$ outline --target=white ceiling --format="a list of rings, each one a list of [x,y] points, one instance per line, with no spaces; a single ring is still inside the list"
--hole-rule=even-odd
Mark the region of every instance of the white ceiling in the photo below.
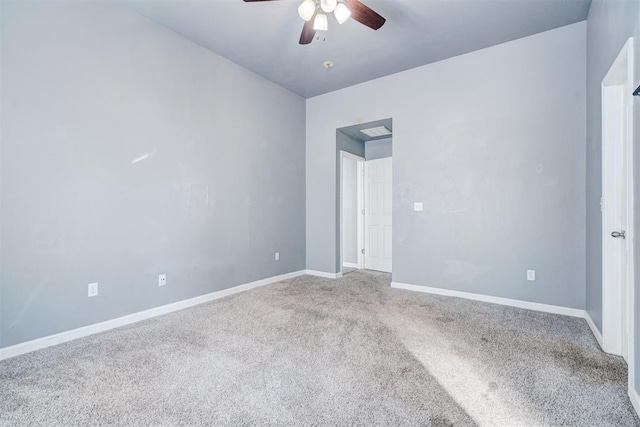
[[[126,6],[205,47],[307,98],[401,71],[584,20],[587,16],[591,0],[361,0],[388,20],[380,30],[374,31],[352,20],[340,26],[331,16],[325,42],[315,40],[309,45],[298,45],[303,22],[297,15],[297,7],[301,0],[268,1],[247,3],[241,0],[124,0]],[[321,66],[324,60],[333,60],[336,66],[328,71]]]

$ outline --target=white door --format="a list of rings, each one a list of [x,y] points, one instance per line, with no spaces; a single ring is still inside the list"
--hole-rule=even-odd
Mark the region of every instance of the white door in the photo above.
[[[365,237],[364,254],[365,268],[391,273],[392,269],[392,157],[365,162]]]
[[[613,306],[609,313],[614,318],[610,319],[611,323],[619,326],[613,329],[613,335],[605,336],[605,341],[608,345],[607,350],[615,354],[620,354],[627,360],[628,348],[628,332],[627,309],[628,301],[627,278],[628,260],[627,243],[628,231],[627,210],[628,206],[627,193],[627,164],[626,129],[626,113],[624,92],[625,84],[606,88],[603,94],[606,108],[603,113],[609,116],[610,120],[605,120],[604,127],[603,149],[604,163],[603,177],[605,181],[603,204],[604,240],[603,244],[605,260],[605,283],[615,284],[619,293],[617,298],[619,302]]]
[[[628,76],[633,74],[627,71],[628,59],[620,55],[603,81],[602,95],[603,135],[602,143],[603,165],[603,198],[602,203],[603,225],[603,349],[607,352],[620,355],[628,362],[630,357],[633,326],[631,320],[633,311],[632,300],[633,290],[629,282],[633,280],[632,262],[633,258],[632,229],[633,208],[632,191],[633,158],[631,141],[632,107],[631,87]]]

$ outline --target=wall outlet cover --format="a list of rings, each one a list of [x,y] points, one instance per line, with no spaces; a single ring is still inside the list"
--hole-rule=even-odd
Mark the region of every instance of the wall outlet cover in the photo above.
[[[414,211],[423,211],[423,203],[421,202],[414,202]]]
[[[535,270],[527,270],[527,280],[530,281],[535,281]]]
[[[280,256],[279,252],[276,252],[275,255],[275,261],[279,261],[280,257]]]
[[[166,279],[166,274],[160,274],[159,277],[158,282],[158,286],[165,286],[167,278]]]

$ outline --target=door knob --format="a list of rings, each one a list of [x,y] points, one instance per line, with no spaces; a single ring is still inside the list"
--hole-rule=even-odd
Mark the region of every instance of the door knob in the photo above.
[[[623,230],[620,232],[615,231],[611,233],[611,236],[615,238],[620,238],[624,239],[626,238],[626,234],[625,230]]]

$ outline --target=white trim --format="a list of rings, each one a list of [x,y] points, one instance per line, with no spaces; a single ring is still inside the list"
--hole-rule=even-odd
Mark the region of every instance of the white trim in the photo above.
[[[343,267],[359,269],[359,264],[357,263],[353,263],[343,262]]]
[[[67,342],[116,328],[198,305],[222,298],[248,290],[304,275],[304,270],[272,277],[244,284],[192,298],[161,306],[75,329],[36,339],[0,349],[0,360],[6,359]]]
[[[341,150],[340,151],[342,156],[340,157],[345,157],[350,158],[357,161],[364,161],[366,160],[362,157],[347,151]]]
[[[357,189],[356,193],[358,213],[362,211],[364,203],[363,202],[363,190],[360,186],[364,184],[360,179],[359,173],[365,160],[364,158],[349,152],[340,149],[339,182],[339,194],[338,198],[339,206],[339,218],[337,219],[340,229],[338,250],[340,262],[340,272],[338,277],[342,277],[342,267],[346,265],[343,260],[343,243],[342,239],[343,231],[343,168],[344,158],[349,158],[356,161],[357,173],[356,171],[357,179]],[[361,222],[360,214],[358,214],[357,229],[357,258],[358,266],[353,268],[359,268],[360,270],[363,261],[362,252],[362,248],[365,246],[361,246],[360,235],[364,231],[359,228],[364,226]]]
[[[628,395],[633,407],[638,415],[639,417],[640,415],[640,396],[636,390],[631,386],[629,386],[628,389]]]
[[[593,321],[593,320],[587,311],[585,311],[585,313],[584,317],[595,338],[599,345],[602,350],[603,347],[603,342],[601,333],[598,329]]]
[[[342,273],[341,272],[337,273],[331,273],[319,271],[311,270],[304,270],[304,274],[314,276],[332,279],[336,279],[342,277]]]
[[[394,288],[432,294],[446,296],[455,297],[485,302],[515,307],[532,310],[569,316],[575,317],[584,318],[585,314],[585,310],[532,302],[485,295],[465,292],[432,287],[408,284],[396,282],[392,282],[390,287]]]

